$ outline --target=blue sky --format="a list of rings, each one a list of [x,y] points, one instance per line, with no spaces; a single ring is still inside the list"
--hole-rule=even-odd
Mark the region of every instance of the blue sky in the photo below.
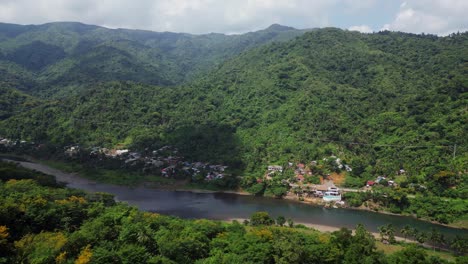
[[[0,0],[0,22],[24,24],[39,24],[60,21],[74,21],[114,28],[125,28],[194,33],[195,34],[215,32],[228,34],[241,33],[262,29],[274,23],[300,28],[335,27],[366,32],[378,31],[383,29],[415,33],[427,33],[445,35],[454,32],[468,30],[468,19],[465,13],[468,9],[468,0],[97,0]]]

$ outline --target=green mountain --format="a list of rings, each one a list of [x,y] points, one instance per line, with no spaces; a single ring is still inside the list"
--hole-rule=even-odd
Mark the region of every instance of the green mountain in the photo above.
[[[78,143],[88,146],[126,146],[138,149],[155,148],[168,144],[175,145],[187,159],[223,163],[238,169],[249,179],[262,176],[266,165],[319,160],[332,155],[338,156],[353,168],[346,178],[348,185],[360,186],[377,175],[392,175],[400,169],[407,170],[406,183],[431,183],[431,190],[455,197],[466,197],[467,176],[465,172],[468,159],[467,143],[468,32],[444,37],[385,32],[364,34],[331,28],[315,30],[307,33],[276,25],[262,31],[234,36],[214,34],[196,36],[183,34],[108,29],[78,24],[61,23],[27,27],[4,25],[1,46],[6,69],[11,70],[10,85],[31,79],[51,97],[30,110],[25,109],[1,122],[0,134],[10,138],[18,138],[63,145]],[[27,63],[28,52],[13,57],[17,49],[26,49],[25,45],[39,45],[48,59],[31,52],[31,64]],[[24,79],[16,80],[14,76],[23,76],[15,68],[24,72]],[[48,45],[61,46],[62,52],[52,49]]]
[[[63,96],[76,91],[77,87],[81,87],[98,82],[118,80],[160,85],[174,85],[190,80],[196,75],[215,67],[225,60],[251,48],[274,41],[286,41],[301,35],[307,31],[275,25],[260,31],[239,35],[208,34],[204,35],[195,35],[165,32],[161,33],[141,30],[111,29],[77,23],[62,22],[33,26],[24,26],[0,23],[0,70],[3,74],[0,78],[1,84],[35,93],[42,91],[42,96],[59,95]],[[25,76],[18,80],[17,76]]]

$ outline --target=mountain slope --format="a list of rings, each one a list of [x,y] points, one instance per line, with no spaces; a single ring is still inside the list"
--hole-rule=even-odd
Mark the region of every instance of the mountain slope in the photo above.
[[[13,63],[22,70],[35,77],[34,81],[40,83],[31,91],[49,89],[52,85],[56,90],[42,92],[46,95],[53,95],[58,90],[71,85],[76,89],[76,85],[92,84],[97,81],[122,80],[135,81],[143,83],[161,85],[174,85],[191,79],[196,75],[214,67],[225,60],[253,47],[273,41],[286,41],[303,34],[307,30],[301,30],[275,25],[267,29],[240,35],[229,35],[217,34],[195,35],[166,32],[162,33],[138,30],[116,29],[110,29],[77,23],[63,22],[32,26],[23,26],[8,24],[0,24],[0,66]],[[17,82],[17,88],[27,91],[32,88]],[[8,75],[16,75],[17,70],[9,68]],[[6,81],[1,77],[0,81]]]
[[[258,46],[229,59],[213,70],[184,85],[172,86],[156,86],[126,82],[116,72],[127,73],[136,66],[135,74],[151,68],[138,60],[126,61],[126,53],[103,48],[101,55],[103,59],[119,60],[112,65],[118,68],[101,77],[103,81],[114,80],[118,82],[100,82],[99,75],[79,93],[62,93],[62,99],[43,101],[35,108],[12,116],[0,123],[0,134],[9,137],[52,143],[60,146],[77,143],[87,146],[124,146],[142,150],[160,147],[167,144],[176,146],[188,160],[223,163],[240,170],[248,179],[263,176],[266,165],[319,160],[334,154],[353,168],[346,178],[350,185],[360,186],[377,175],[393,175],[401,169],[407,171],[405,183],[431,183],[431,190],[444,196],[466,198],[466,178],[468,115],[466,107],[468,100],[468,33],[442,37],[384,32],[373,34],[363,34],[328,28],[313,31],[291,41]],[[93,67],[89,73],[83,71],[69,72],[63,83],[74,83],[92,75]],[[146,49],[135,44],[134,49]],[[146,80],[139,77],[133,81]]]

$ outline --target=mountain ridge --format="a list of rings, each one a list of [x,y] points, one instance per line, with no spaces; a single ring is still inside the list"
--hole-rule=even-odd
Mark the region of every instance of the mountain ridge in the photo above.
[[[96,76],[101,76],[105,80],[121,79],[122,80],[137,81],[141,79],[143,83],[159,85],[175,85],[192,79],[197,75],[207,71],[231,57],[251,48],[274,41],[287,41],[305,33],[307,30],[284,29],[280,31],[274,30],[262,30],[239,35],[209,34],[196,35],[184,33],[160,32],[124,29],[113,29],[74,22],[56,22],[39,25],[32,25],[24,26],[12,24],[0,24],[0,67],[4,68],[8,75],[14,75],[14,70],[9,70],[8,63],[13,63],[21,67],[32,76],[36,76],[34,86],[41,86],[40,94],[47,96],[49,87],[66,87],[71,84],[68,77],[69,73],[81,72],[80,82],[73,82],[73,86],[96,82]],[[107,52],[119,54],[116,60],[106,55]],[[123,63],[119,67],[109,68],[108,65],[117,65]],[[145,65],[145,69],[140,69],[138,65]],[[22,91],[27,91],[28,87],[24,87]],[[83,62],[85,57],[90,59]]]

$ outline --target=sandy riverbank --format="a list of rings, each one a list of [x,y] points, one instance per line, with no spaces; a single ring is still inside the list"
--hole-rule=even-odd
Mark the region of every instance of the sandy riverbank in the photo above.
[[[342,228],[339,227],[331,226],[306,223],[297,222],[295,225],[302,225],[316,230],[323,233],[329,233],[333,232],[338,231]],[[224,221],[230,223],[234,220],[240,222],[238,223],[242,223],[246,220],[250,219],[236,218],[231,218]],[[401,237],[395,236],[396,241],[417,242],[412,240]],[[379,240],[381,238],[379,233],[374,232],[370,232],[375,238]],[[354,234],[355,230],[356,229],[351,229]]]

